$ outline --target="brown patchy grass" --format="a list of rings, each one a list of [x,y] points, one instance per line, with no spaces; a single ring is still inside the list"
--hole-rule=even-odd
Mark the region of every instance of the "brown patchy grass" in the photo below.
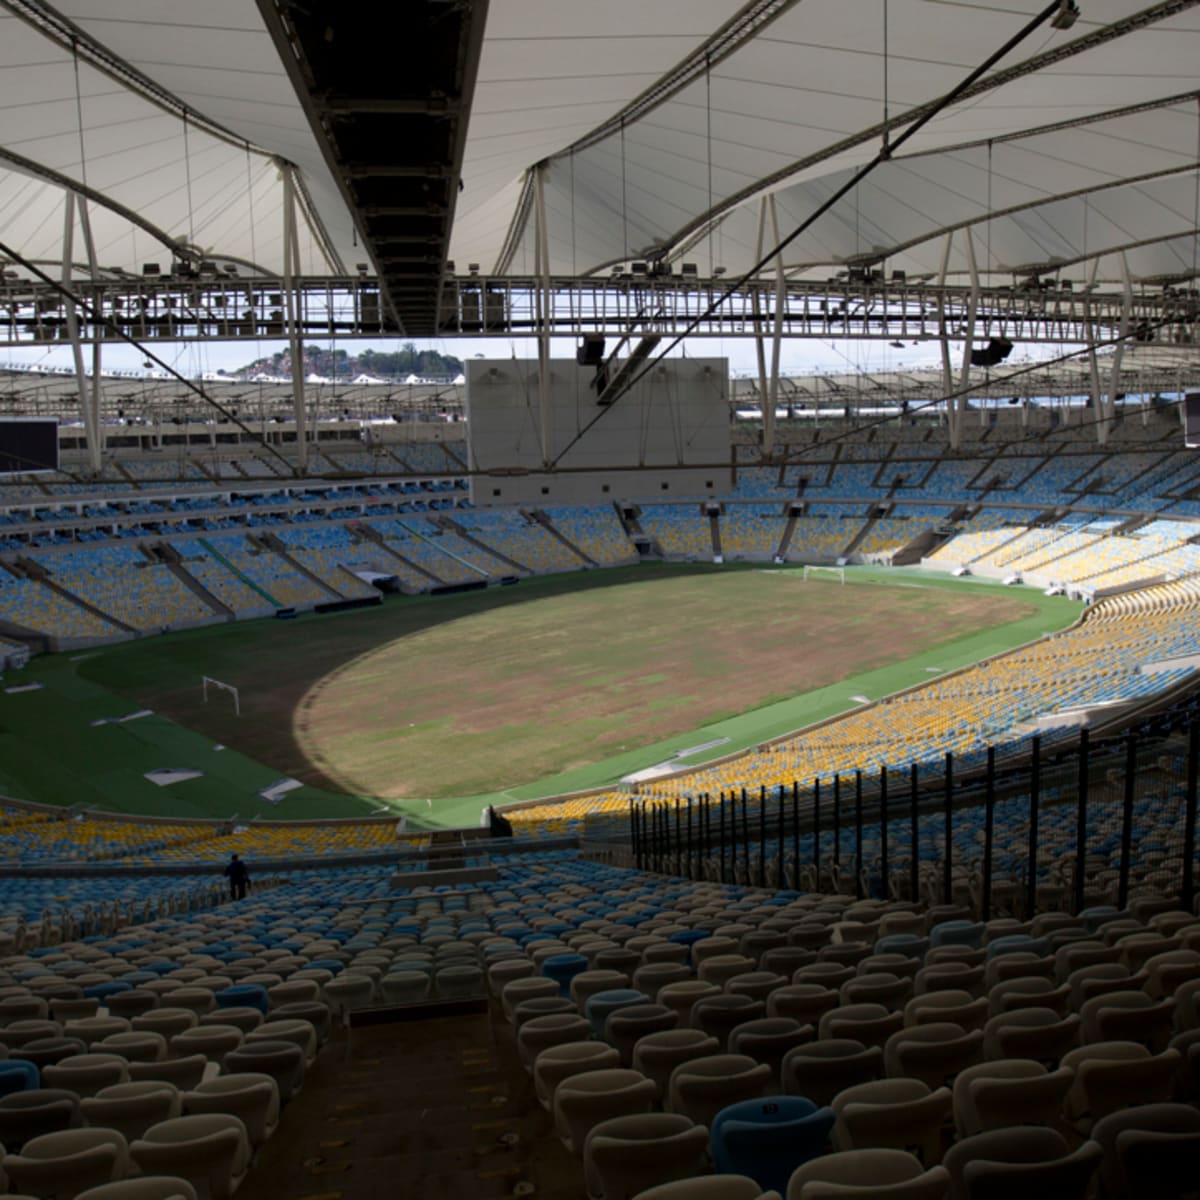
[[[919,592],[899,594],[885,620],[876,613],[880,594],[875,588],[803,588],[793,576],[739,575],[631,582],[615,589],[571,594],[430,628],[380,647],[322,679],[310,692],[296,724],[297,739],[323,774],[346,788],[392,798],[461,795],[527,782],[700,727],[723,714],[737,713],[907,658],[930,646],[1021,611],[1008,597]]]
[[[155,656],[124,655],[121,677],[103,680],[167,715],[314,785],[362,795],[403,798],[470,795],[532,781],[701,727],[712,721],[903,660],[986,626],[1015,620],[1032,610],[1015,595],[874,586],[804,585],[797,574],[695,567],[641,568],[557,578],[509,589],[422,601],[399,600],[353,615],[218,629],[169,640]],[[235,720],[226,701],[200,705],[197,683],[203,672],[241,687],[243,719]],[[101,657],[96,673],[113,671]]]

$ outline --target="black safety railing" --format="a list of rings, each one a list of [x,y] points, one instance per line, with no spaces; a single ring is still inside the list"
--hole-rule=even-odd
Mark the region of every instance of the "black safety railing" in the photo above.
[[[998,757],[994,747],[960,761],[950,753],[938,764],[887,765],[779,786],[659,799],[649,795],[632,800],[624,835],[638,868],[698,880],[965,906],[983,918],[1048,910],[1078,911],[1105,903],[1121,908],[1140,896],[1162,896],[1190,911],[1195,907],[1197,796],[1200,777],[1200,712],[1190,705],[1170,721],[1160,717],[1112,737],[1092,738],[1087,729],[1033,737],[1019,759]],[[603,822],[605,838],[614,840],[612,817]]]

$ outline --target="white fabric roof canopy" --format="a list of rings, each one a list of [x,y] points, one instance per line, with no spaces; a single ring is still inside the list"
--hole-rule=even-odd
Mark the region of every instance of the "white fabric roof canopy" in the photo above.
[[[5,112],[0,156],[0,237],[28,257],[50,263],[61,259],[63,185],[86,188],[106,202],[133,211],[158,232],[217,256],[256,264],[273,273],[283,267],[282,185],[273,154],[298,163],[327,229],[343,232],[341,250],[351,250],[352,225],[294,92],[254,6],[230,0],[206,0],[204,5],[126,0],[69,0],[58,9],[114,54],[184,101],[191,111],[229,131],[230,137],[219,136],[200,119],[188,120],[119,81],[19,17],[0,10],[0,109]],[[143,262],[170,260],[162,240],[101,202],[88,204],[98,262],[104,267],[139,273]],[[301,220],[301,264],[306,273],[329,274],[330,265],[320,243]],[[48,175],[33,176],[11,157],[28,160]],[[74,258],[83,263],[83,248],[77,240]]]
[[[998,5],[970,0],[503,0],[492,0],[469,126],[450,258],[521,275],[533,272],[534,214],[527,195],[530,172],[543,160],[551,271],[587,275],[653,253],[738,275],[755,261],[761,196],[774,194],[781,234],[787,234],[879,149],[885,94],[895,139],[906,119],[956,85],[1042,6],[1029,0]],[[964,226],[971,225],[978,268],[1002,276],[1040,264],[1085,281],[1098,254],[1101,281],[1187,274],[1196,268],[1196,179],[1200,126],[1195,65],[1200,36],[1198,0],[1080,0],[1082,14],[1072,30],[1043,26],[1005,58],[966,98],[945,111],[787,249],[784,262],[791,274],[824,279],[855,258],[913,274],[939,273],[947,231],[955,231],[947,271],[960,282],[967,268]],[[60,0],[55,11],[168,95],[164,106],[20,17],[36,0],[0,0],[0,238],[31,258],[54,263],[61,255],[63,185],[85,187],[105,202],[88,204],[100,264],[134,273],[169,254],[152,229],[210,255],[282,269],[282,186],[273,156],[295,164],[321,233],[300,224],[302,269],[320,275],[363,259],[349,210],[255,4],[231,0]]]
[[[901,148],[902,157],[877,169],[855,197],[849,195],[787,252],[792,271],[828,275],[830,266],[876,250],[892,270],[938,271],[944,230],[985,218],[990,208],[1022,210],[990,226],[991,259],[976,253],[981,271],[1082,255],[1196,228],[1195,203],[1181,204],[1193,183],[1200,129],[1194,97],[1163,109],[1105,117],[1121,108],[1158,104],[1193,91],[1200,19],[1190,5],[1142,5],[1124,0],[1086,0],[1078,24],[1064,32],[1046,25],[1000,62],[970,97],[943,112]],[[883,6],[802,0],[698,80],[596,143],[550,160],[544,178],[553,272],[595,271],[658,251],[697,263],[702,274],[719,264],[735,275],[753,264],[760,195],[776,191],[781,233],[787,234],[844,180],[877,154],[884,107]],[[1000,8],[979,3],[890,0],[887,45],[888,107],[894,140],[905,128],[903,117],[950,90],[1042,6],[1026,2]],[[1134,275],[1191,269],[1191,253],[1180,263],[1178,245],[1130,259]],[[1170,198],[1159,188],[1151,203],[1140,189],[1113,187],[1120,181],[1165,171],[1190,172]],[[531,271],[533,263],[533,215],[527,212],[511,258],[512,271]],[[1067,204],[1056,198],[1093,187],[1107,189],[1103,199]],[[456,231],[456,241],[486,263],[484,248]],[[714,236],[689,243],[689,234],[707,229],[706,212],[717,222]],[[1146,26],[1125,31],[1115,24],[1140,15]],[[466,160],[482,148],[472,127]],[[949,266],[954,274],[966,269],[959,251]],[[486,41],[481,76],[492,68]],[[1109,280],[1120,263],[1103,263]]]

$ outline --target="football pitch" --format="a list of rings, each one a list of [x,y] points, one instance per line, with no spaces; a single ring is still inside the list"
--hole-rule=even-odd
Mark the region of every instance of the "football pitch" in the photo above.
[[[277,818],[360,815],[386,807],[430,826],[474,823],[483,805],[617,783],[622,774],[671,759],[692,764],[740,749],[877,698],[1071,624],[1081,605],[1037,592],[907,570],[848,568],[845,587],[829,576],[803,581],[800,568],[643,564],[633,567],[537,578],[510,587],[438,597],[390,597],[380,607],[346,613],[221,625],[33,663],[10,682],[41,681],[41,690],[0,695],[0,793],[144,813]],[[162,788],[144,778],[155,768],[186,768],[205,774]],[[239,687],[241,716],[225,693],[200,696],[203,674]],[[302,784],[273,804],[258,793],[283,777]],[[154,715],[113,722],[143,709]]]

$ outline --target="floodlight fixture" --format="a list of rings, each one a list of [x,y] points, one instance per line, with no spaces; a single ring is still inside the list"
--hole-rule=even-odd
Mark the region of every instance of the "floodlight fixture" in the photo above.
[[[1080,14],[1080,9],[1075,0],[1060,0],[1059,8],[1051,20],[1052,27],[1062,30],[1068,30],[1073,27]]]

